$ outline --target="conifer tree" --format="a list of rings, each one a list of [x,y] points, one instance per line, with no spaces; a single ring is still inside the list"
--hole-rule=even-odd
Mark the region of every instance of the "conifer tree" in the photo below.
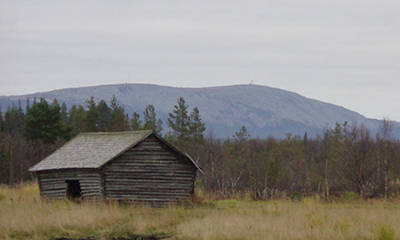
[[[114,95],[111,101],[111,105],[110,110],[111,112],[110,131],[116,131],[116,132],[120,131],[124,131],[129,129],[128,117],[126,116],[124,108],[117,103],[117,100]]]
[[[108,106],[106,102],[103,100],[102,100],[97,104],[96,108],[98,113],[98,131],[103,132],[108,131],[110,127],[111,123],[111,110]]]
[[[143,128],[147,130],[151,130],[154,132],[158,133],[158,134],[162,132],[163,128],[162,127],[162,120],[156,118],[156,115],[154,106],[151,104],[149,105],[147,105],[144,112],[143,113],[145,122]]]
[[[186,105],[184,98],[180,97],[177,102],[178,104],[174,106],[172,113],[169,113],[169,117],[167,120],[169,127],[171,128],[173,137],[177,139],[179,143],[180,142],[192,140],[203,141],[203,134],[206,129],[205,124],[201,122],[201,117],[199,111],[197,107],[193,109],[191,113],[188,112],[188,105]]]
[[[234,141],[237,141],[241,143],[249,139],[250,136],[251,138],[251,136],[248,132],[245,126],[242,126],[240,130],[238,131],[240,132],[235,132],[235,135],[231,136],[236,140]]]
[[[134,112],[132,116],[132,119],[130,121],[130,126],[133,131],[141,130],[143,129],[142,124],[142,120],[141,122],[140,117],[138,113],[136,112]]]
[[[54,143],[57,138],[67,138],[67,134],[68,130],[63,126],[60,111],[60,107],[56,99],[50,106],[44,98],[41,98],[39,102],[31,106],[28,111],[25,118],[25,135],[27,140],[42,140],[45,144],[50,144]]]
[[[2,112],[1,105],[0,108],[0,133],[4,132],[5,130],[5,124]]]
[[[187,140],[190,136],[190,116],[188,112],[188,104],[187,106],[183,97],[178,98],[178,104],[174,106],[172,113],[169,113],[169,117],[167,120],[167,122],[169,126],[172,130],[172,134],[178,141],[182,141]]]
[[[86,102],[88,110],[86,112],[84,120],[85,124],[85,131],[88,132],[96,132],[99,130],[98,125],[99,119],[99,115],[94,98],[92,95],[91,98],[88,100]]]
[[[80,133],[85,131],[86,127],[85,120],[85,115],[86,113],[84,107],[80,105],[78,106],[74,105],[70,108],[69,113],[69,122],[72,128],[72,133],[71,131],[72,136],[74,136]]]
[[[201,121],[202,120],[198,109],[196,106],[191,113],[190,116],[190,121],[191,119],[189,126],[190,133],[195,140],[198,141],[203,141],[204,137],[204,133],[206,129],[205,125],[206,124]]]
[[[5,130],[9,133],[12,134],[19,133],[23,134],[24,130],[24,116],[25,116],[21,108],[17,108],[14,106],[10,107],[8,107],[4,117]]]

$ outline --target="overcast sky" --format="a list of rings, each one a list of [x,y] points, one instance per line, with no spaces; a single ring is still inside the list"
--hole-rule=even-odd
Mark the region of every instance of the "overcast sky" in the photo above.
[[[400,0],[349,0],[323,1],[319,0],[233,1],[35,1],[0,0],[0,95],[17,95],[65,88],[122,83],[147,83],[179,87],[203,87],[242,84],[249,84],[253,78],[254,84],[274,87],[295,92],[307,97],[343,106],[367,117],[381,119],[386,117],[400,122]]]

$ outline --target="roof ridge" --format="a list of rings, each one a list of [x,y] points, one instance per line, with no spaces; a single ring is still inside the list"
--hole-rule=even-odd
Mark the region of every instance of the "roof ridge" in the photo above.
[[[151,130],[138,130],[136,131],[129,131],[113,132],[84,132],[77,134],[80,135],[111,135],[124,134],[141,133],[147,132],[150,133],[153,131]]]

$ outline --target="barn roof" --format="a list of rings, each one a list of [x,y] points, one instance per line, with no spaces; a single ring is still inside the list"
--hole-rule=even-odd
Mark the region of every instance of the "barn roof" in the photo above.
[[[38,171],[62,169],[93,168],[95,169],[102,166],[109,161],[120,155],[152,134],[153,134],[164,142],[180,154],[186,156],[201,172],[201,170],[187,154],[182,153],[150,130],[145,130],[143,131],[111,132],[91,133],[81,133],[73,139],[65,144],[60,148],[37,164],[29,169],[29,171]]]

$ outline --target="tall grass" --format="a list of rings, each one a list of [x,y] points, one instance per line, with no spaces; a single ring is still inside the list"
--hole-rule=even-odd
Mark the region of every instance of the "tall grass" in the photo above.
[[[200,201],[159,209],[140,206],[122,206],[111,203],[84,203],[78,204],[67,201],[42,201],[36,184],[31,183],[14,187],[0,186],[0,239],[52,239],[64,237],[74,238],[93,237],[97,239],[104,239],[142,235],[171,236],[171,239],[345,239],[400,239],[400,206],[399,202],[384,203],[380,201],[365,201],[344,199],[334,204],[323,203],[317,198],[306,198],[299,202],[285,201],[253,201],[246,199],[213,200],[206,196],[200,196]]]

